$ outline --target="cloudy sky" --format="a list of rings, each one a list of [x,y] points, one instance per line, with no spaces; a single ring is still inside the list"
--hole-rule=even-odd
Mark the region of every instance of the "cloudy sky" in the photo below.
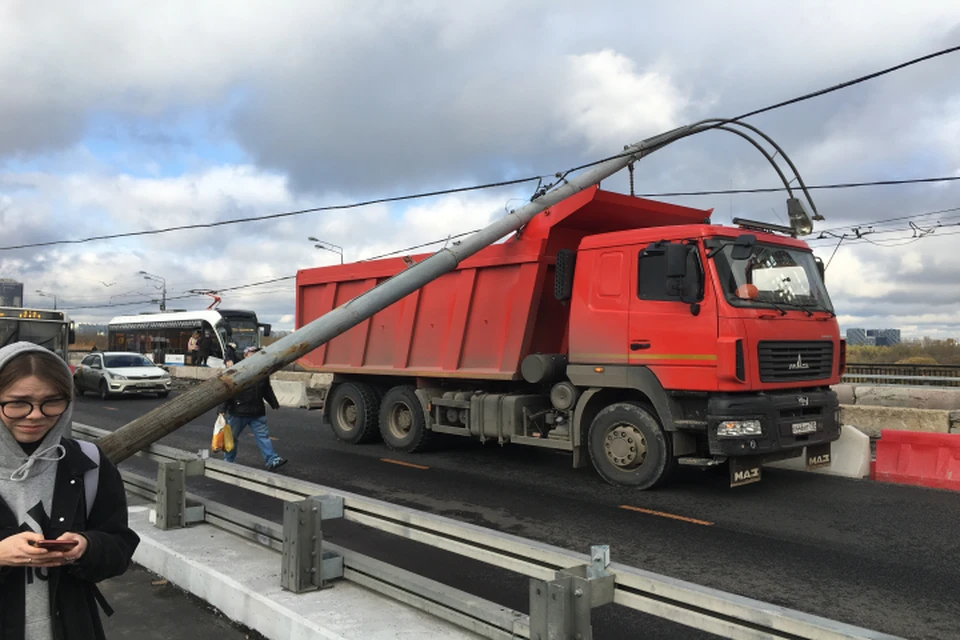
[[[731,116],[960,43],[960,4],[956,0],[792,2],[750,0],[653,2],[627,1],[384,1],[184,2],[142,3],[2,0],[0,15],[0,247],[226,220],[553,173],[616,152],[625,144],[701,118]],[[156,292],[138,270],[164,277],[170,298],[198,288],[222,289],[294,275],[296,270],[340,261],[335,253],[315,249],[309,235],[341,246],[349,262],[476,228],[530,199],[532,183],[456,195],[188,231],[25,249],[0,249],[0,276],[24,281],[28,305],[51,306],[50,292],[78,322],[102,322],[121,313],[155,310]],[[847,233],[828,270],[828,283],[843,326],[900,327],[907,335],[960,336],[960,233],[960,182],[813,191],[823,221],[810,242],[826,262]],[[960,57],[958,52],[837,93],[750,119],[784,147],[809,185],[960,175]],[[731,135],[712,131],[671,146],[638,164],[635,187],[641,193],[779,186],[777,176],[753,147]],[[785,220],[783,194],[670,197],[665,200],[716,210],[713,221],[728,223],[731,216]],[[224,292],[224,307],[254,308],[278,329],[293,328],[293,280]],[[170,308],[203,308],[207,298],[188,297],[170,302]],[[603,186],[625,192],[626,171]],[[875,232],[856,241],[850,229],[869,224]]]

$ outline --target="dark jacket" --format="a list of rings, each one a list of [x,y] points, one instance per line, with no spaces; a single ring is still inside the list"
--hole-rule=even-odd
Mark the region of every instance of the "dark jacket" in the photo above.
[[[72,565],[48,569],[55,637],[60,640],[104,640],[104,635],[97,606],[105,601],[94,583],[125,573],[140,540],[138,535],[128,527],[128,515],[124,485],[118,470],[105,456],[101,455],[97,495],[88,520],[83,487],[83,474],[94,466],[75,441],[65,438],[61,442],[66,451],[65,457],[58,462],[49,526],[44,535],[53,540],[68,531],[81,533],[88,539],[88,547],[83,556]],[[0,640],[20,640],[24,639],[25,581],[24,567],[0,567]],[[0,539],[19,533],[19,526],[13,513],[6,503],[0,498]]]
[[[212,352],[213,345],[213,341],[210,336],[204,335],[199,339],[198,344],[198,355],[201,357],[209,356]]]
[[[280,405],[270,384],[269,377],[257,384],[243,390],[222,404],[220,408],[220,413],[229,413],[236,416],[251,417],[265,416],[264,402],[268,403],[273,409],[279,409]]]

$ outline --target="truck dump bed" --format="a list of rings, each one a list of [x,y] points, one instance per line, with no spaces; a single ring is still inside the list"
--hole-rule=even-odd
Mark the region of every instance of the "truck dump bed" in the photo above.
[[[554,265],[558,249],[576,249],[584,236],[639,228],[704,222],[711,212],[603,191],[593,186],[540,213],[517,235],[482,250],[454,269],[306,355],[298,363],[309,370],[358,374],[517,380],[522,359],[532,353],[566,353],[568,308],[553,297]],[[297,329],[370,289],[406,268],[409,260],[420,261],[430,254],[300,270],[297,275],[296,325]]]

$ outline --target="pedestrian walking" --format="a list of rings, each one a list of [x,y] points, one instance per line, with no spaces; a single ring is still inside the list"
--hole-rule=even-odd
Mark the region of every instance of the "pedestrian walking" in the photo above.
[[[138,535],[129,528],[124,484],[116,467],[91,443],[81,444],[69,437],[72,417],[73,382],[70,370],[59,357],[42,347],[23,341],[0,348],[0,581],[0,638],[7,640],[105,640],[97,605],[110,615],[112,611],[95,583],[124,574],[139,543]],[[62,549],[51,549],[50,540],[58,542]]]
[[[222,404],[220,409],[231,429],[234,439],[234,450],[224,453],[224,461],[235,462],[239,446],[239,436],[244,429],[249,426],[264,459],[267,470],[274,470],[288,462],[274,451],[267,425],[265,402],[276,410],[281,408],[268,378],[243,390]],[[256,347],[248,347],[243,354],[245,359],[260,350]]]

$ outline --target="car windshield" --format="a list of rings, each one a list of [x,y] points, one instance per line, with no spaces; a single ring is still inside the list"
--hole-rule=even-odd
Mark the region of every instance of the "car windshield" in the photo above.
[[[105,356],[105,367],[110,368],[139,367],[153,367],[155,364],[148,359],[140,355],[134,354],[125,354],[121,355]]]
[[[812,253],[808,251],[780,246],[763,244],[755,244],[748,258],[740,260],[732,259],[733,245],[728,244],[715,255],[716,265],[727,301],[736,306],[798,307],[814,311],[818,310],[833,313],[833,308]]]

